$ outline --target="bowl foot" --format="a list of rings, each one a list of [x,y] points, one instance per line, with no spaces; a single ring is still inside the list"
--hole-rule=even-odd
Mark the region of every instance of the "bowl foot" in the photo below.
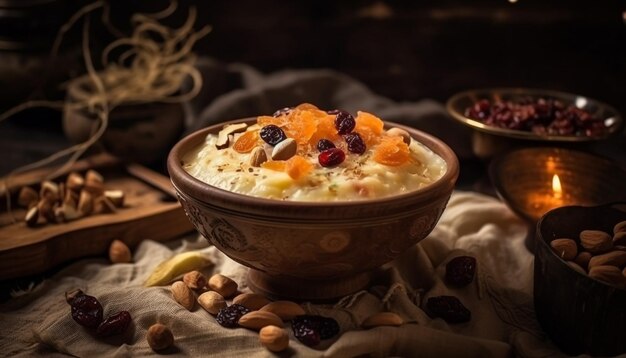
[[[324,280],[308,280],[295,277],[279,275],[270,275],[254,269],[250,269],[248,276],[247,283],[250,289],[256,293],[261,294],[271,299],[285,299],[299,301],[330,302],[363,289],[367,287],[370,282],[372,274],[367,272],[340,278]]]

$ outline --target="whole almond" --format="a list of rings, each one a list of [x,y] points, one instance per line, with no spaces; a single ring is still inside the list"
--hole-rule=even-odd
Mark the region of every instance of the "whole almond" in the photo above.
[[[93,210],[93,197],[92,195],[89,191],[83,190],[80,193],[77,209],[82,215],[89,215]]]
[[[104,191],[104,179],[101,174],[94,170],[88,170],[85,175],[83,191],[87,191],[88,192],[95,196],[101,195]]]
[[[589,272],[589,276],[596,279],[612,285],[619,287],[623,287],[626,280],[621,270],[614,266],[605,266],[596,266],[591,268]]]
[[[613,245],[626,245],[626,231],[622,231],[614,234],[613,239]]]
[[[21,188],[19,193],[17,202],[19,206],[26,208],[31,208],[36,205],[39,200],[39,194],[31,187],[26,186]]]
[[[201,272],[197,271],[190,271],[183,276],[183,281],[190,289],[194,290],[198,290],[203,288],[207,285],[207,281],[206,278]]]
[[[590,259],[589,264],[589,268],[592,268],[596,266],[608,265],[613,266],[620,267],[620,268],[626,265],[626,252],[622,251],[612,251],[610,252],[594,256]]]
[[[274,146],[271,156],[272,160],[288,160],[296,154],[297,150],[297,144],[294,138],[287,138]]]
[[[193,309],[195,302],[195,297],[193,291],[187,287],[185,283],[181,281],[177,281],[172,284],[171,289],[172,295],[175,301],[185,308],[190,311]]]
[[[288,321],[291,320],[297,316],[306,314],[304,310],[299,304],[291,301],[275,301],[269,303],[261,308],[260,311],[265,311],[273,313],[279,317],[284,321]]]
[[[253,150],[250,157],[250,165],[254,167],[260,167],[262,163],[266,162],[267,160],[267,155],[265,151],[262,147],[257,147],[253,149]]]
[[[590,260],[593,255],[590,253],[586,251],[582,251],[580,252],[579,252],[575,259],[573,261],[579,265],[581,267],[586,270],[588,269],[588,265]]]
[[[228,298],[232,296],[236,293],[238,288],[238,284],[234,281],[228,277],[220,274],[215,274],[209,279],[208,284],[209,288],[221,294],[223,297]]]
[[[405,143],[410,146],[411,141],[411,137],[409,133],[405,130],[400,128],[394,127],[386,131],[387,135],[392,136],[398,136],[402,137],[404,143]]]
[[[560,238],[551,241],[550,245],[555,253],[564,260],[568,261],[573,260],[577,256],[578,250],[576,242],[574,240],[566,238]]]
[[[619,232],[626,232],[626,220],[622,221],[621,221],[616,224],[613,229],[613,233],[615,234]]]
[[[112,263],[127,263],[131,262],[132,258],[131,252],[129,248],[123,241],[119,240],[113,240],[110,245],[109,250],[109,258]]]
[[[152,350],[156,351],[160,351],[168,348],[172,346],[174,342],[174,338],[172,333],[170,329],[166,326],[160,323],[156,323],[149,327],[146,337],[148,343]]]
[[[253,293],[243,293],[236,296],[233,300],[233,304],[238,304],[243,306],[253,311],[258,310],[272,301],[263,296],[259,294]]]
[[[54,213],[54,210],[52,205],[49,201],[45,199],[41,199],[37,205],[37,208],[39,212],[39,216],[45,218],[46,221],[50,223],[54,223],[56,221],[56,217]]]
[[[367,318],[362,322],[361,326],[366,329],[381,326],[399,326],[404,323],[403,319],[395,313],[391,312],[379,312],[372,315]]]
[[[612,247],[612,237],[607,233],[602,231],[596,230],[583,230],[580,234],[580,238],[581,244],[586,250],[595,255],[603,253],[609,251]]]
[[[271,325],[281,327],[283,326],[283,322],[280,317],[273,313],[265,311],[252,311],[240,317],[238,324],[243,327],[254,330],[259,330],[264,327]]]
[[[45,181],[41,183],[40,194],[40,198],[44,198],[50,202],[54,202],[60,199],[60,193],[58,184],[51,181]]]
[[[227,307],[227,304],[223,296],[218,293],[214,291],[208,291],[203,293],[199,296],[197,300],[200,306],[210,313],[210,314],[217,315],[220,310]]]
[[[85,179],[79,173],[75,172],[71,172],[68,176],[66,180],[66,188],[76,193],[80,192],[82,189],[85,183]]]
[[[288,347],[289,343],[289,336],[287,332],[283,329],[277,326],[270,325],[262,328],[259,332],[259,340],[261,344],[269,350],[273,352],[279,352],[284,350]]]
[[[575,262],[573,261],[567,261],[566,263],[573,269],[578,272],[585,275],[587,274],[586,270]]]

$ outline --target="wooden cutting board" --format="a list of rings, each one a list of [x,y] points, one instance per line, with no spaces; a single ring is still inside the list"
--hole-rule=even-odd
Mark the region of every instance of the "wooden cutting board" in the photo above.
[[[115,239],[124,241],[133,250],[138,243],[145,239],[160,241],[169,240],[194,230],[177,200],[169,178],[137,164],[124,164],[115,158],[107,155],[100,155],[76,163],[68,170],[52,180],[58,182],[64,181],[66,174],[72,171],[84,172],[88,169],[95,169],[104,176],[105,189],[119,189],[125,192],[125,204],[114,213],[93,215],[64,223],[47,224],[32,228],[27,226],[24,221],[26,210],[13,204],[12,214],[6,209],[6,185],[0,192],[1,205],[0,222],[0,280],[9,279],[42,273],[70,260],[90,256],[98,256],[107,257],[110,243]],[[34,171],[11,177],[8,190],[15,199],[18,189],[25,185],[32,185],[36,190],[45,171]]]

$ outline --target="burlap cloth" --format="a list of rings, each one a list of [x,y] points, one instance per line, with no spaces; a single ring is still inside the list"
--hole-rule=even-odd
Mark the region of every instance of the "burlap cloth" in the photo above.
[[[455,192],[443,216],[431,235],[393,262],[384,267],[384,274],[368,289],[349,296],[332,305],[303,304],[307,312],[333,317],[340,323],[341,335],[314,348],[308,348],[293,337],[290,327],[286,326],[291,335],[289,349],[282,356],[314,357],[387,356],[453,357],[560,356],[559,352],[544,339],[534,317],[532,301],[532,273],[533,257],[526,247],[527,226],[511,213],[504,204],[490,197],[468,192]],[[210,256],[216,265],[205,273],[224,273],[239,282],[242,291],[246,291],[246,268],[232,261],[196,235],[166,245],[147,240],[141,243],[134,252],[134,263],[110,265],[105,259],[83,260],[66,268],[50,279],[13,299],[0,307],[0,355],[12,356],[67,355],[85,357],[154,355],[145,338],[148,327],[157,321],[169,325],[175,337],[175,348],[167,352],[172,355],[233,357],[250,356],[274,356],[260,345],[257,333],[243,328],[227,329],[220,326],[211,315],[198,306],[191,313],[173,301],[168,287],[143,288],[142,284],[155,266],[175,253],[190,250],[200,250]],[[105,315],[127,309],[133,317],[133,324],[124,336],[107,339],[97,339],[71,319],[69,306],[64,300],[64,292],[76,286],[99,298],[105,308]],[[421,309],[427,298],[444,294],[457,296],[472,312],[471,322],[461,324],[448,324],[440,319],[432,319]],[[447,287],[442,279],[446,261],[461,254],[469,254],[478,258],[478,272],[472,284],[463,288]],[[368,316],[378,311],[392,311],[403,317],[407,323],[399,327],[380,327],[363,331],[358,326]]]

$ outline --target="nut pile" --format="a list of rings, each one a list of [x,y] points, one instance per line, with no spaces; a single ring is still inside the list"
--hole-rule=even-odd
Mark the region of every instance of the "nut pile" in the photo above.
[[[570,238],[560,238],[552,240],[550,243],[551,249],[573,269],[581,273],[616,287],[626,289],[626,221],[622,221],[615,224],[612,234],[598,230],[585,230],[581,231],[577,240]]]
[[[29,186],[22,187],[18,195],[18,205],[28,209],[25,218],[26,226],[33,227],[49,223],[60,223],[73,220],[93,214],[112,213],[124,205],[124,192],[120,190],[105,190],[103,176],[95,170],[88,170],[84,176],[76,172],[70,173],[64,182],[43,181],[38,191]]]
[[[234,328],[241,327],[259,332],[259,342],[270,351],[277,352],[285,350],[289,344],[289,333],[284,329],[286,322],[290,322],[291,327],[294,337],[307,346],[316,346],[324,340],[330,339],[338,335],[341,330],[337,321],[333,318],[307,314],[300,304],[284,300],[272,301],[261,295],[254,293],[242,293],[238,291],[238,284],[230,278],[221,274],[216,274],[207,279],[200,271],[190,271],[184,275],[182,281],[176,281],[171,286],[172,298],[185,309],[193,310],[196,302],[205,310],[215,317],[216,322],[227,328]],[[403,318],[392,312],[379,312],[365,319],[361,324],[362,329],[368,329],[380,326],[399,326],[404,323]],[[226,301],[232,299],[230,304]]]

